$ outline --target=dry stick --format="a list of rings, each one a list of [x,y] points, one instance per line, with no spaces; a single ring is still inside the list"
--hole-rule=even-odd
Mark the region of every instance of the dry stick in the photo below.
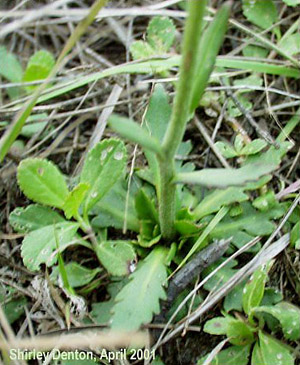
[[[211,301],[205,305],[201,305],[187,320],[189,324],[197,319],[208,310],[227,294],[237,285],[254,272],[259,267],[276,256],[288,246],[289,242],[289,235],[287,234],[282,237],[272,245],[271,244],[274,238],[279,232],[300,201],[300,193],[298,195],[289,209],[287,213],[276,229],[271,235],[259,253],[247,264],[233,276],[216,292],[211,297]],[[157,342],[154,347],[155,349],[168,341],[177,334],[184,328],[184,324],[180,324],[179,326],[163,339]]]

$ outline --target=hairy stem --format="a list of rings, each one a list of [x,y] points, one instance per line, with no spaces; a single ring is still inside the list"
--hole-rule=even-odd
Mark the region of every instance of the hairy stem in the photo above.
[[[174,161],[175,154],[183,138],[187,122],[190,116],[190,106],[192,95],[192,87],[197,67],[197,57],[200,40],[204,14],[207,0],[189,0],[189,16],[187,20],[184,36],[183,45],[183,54],[180,71],[178,86],[174,102],[171,119],[163,141],[164,156],[159,158],[160,176],[160,189],[159,209],[161,232],[163,237],[168,240],[172,239],[174,235],[175,207],[175,198],[176,188],[172,181],[175,174]]]

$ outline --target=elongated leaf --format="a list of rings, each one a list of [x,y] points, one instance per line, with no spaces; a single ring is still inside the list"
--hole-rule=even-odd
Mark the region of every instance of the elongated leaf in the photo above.
[[[56,261],[56,256],[52,254],[56,249],[55,230],[57,236],[60,252],[69,245],[75,238],[76,233],[79,227],[78,223],[64,222],[53,225],[49,225],[31,232],[27,234],[22,243],[21,254],[25,265],[29,270],[36,271],[40,269],[40,264],[45,263],[49,267],[53,265]]]
[[[158,222],[158,213],[154,204],[154,203],[149,197],[143,189],[141,189],[137,194],[135,200],[135,205],[136,209],[139,219],[149,220],[153,222]]]
[[[65,202],[63,206],[63,209],[68,220],[69,219],[70,219],[78,214],[78,210],[90,186],[89,184],[84,183],[80,183],[70,192],[66,198]]]
[[[110,140],[105,140],[95,146],[88,154],[85,161],[80,178],[81,183],[87,184],[90,186],[84,204],[84,210],[86,214],[99,200],[103,198],[118,180],[125,169],[127,157],[127,152],[123,142],[115,139],[108,139]]]
[[[68,194],[68,190],[66,182],[63,176],[57,167],[51,161],[36,158],[32,159],[29,158],[22,161],[18,167],[18,183],[22,191],[27,197],[35,202],[55,207],[62,208],[65,200]]]
[[[127,193],[127,181],[119,180],[112,188],[104,197],[99,203],[94,206],[93,211],[96,215],[92,222],[93,226],[102,228],[113,227],[119,229],[123,229],[125,220],[127,228],[138,233],[139,229],[139,224],[137,215],[134,204],[134,196],[138,188],[133,182],[130,186],[130,191],[131,192]],[[127,194],[128,194],[128,199],[127,198]]]
[[[161,155],[162,151],[161,146],[159,142],[156,138],[150,136],[141,126],[134,122],[126,118],[117,116],[118,115],[114,115],[110,117],[109,122],[110,126],[123,137],[131,141],[139,144],[146,149]]]
[[[226,335],[227,333],[228,327],[230,323],[233,319],[232,318],[228,316],[229,317],[215,317],[212,319],[207,321],[204,326],[203,331],[210,334],[215,335]]]
[[[101,270],[100,268],[90,269],[87,268],[75,262],[71,262],[66,265],[65,264],[65,269],[70,286],[74,288],[83,286],[91,282],[94,278]],[[59,275],[59,268],[55,267],[52,272],[50,276],[52,280],[57,280],[57,279]]]
[[[191,115],[199,105],[199,103],[205,89],[216,60],[220,48],[223,42],[227,26],[228,19],[230,12],[230,7],[229,3],[225,3],[219,10],[210,24],[202,36],[199,47],[199,51],[197,69],[193,86],[192,98],[190,108]]]
[[[213,360],[210,364],[211,365],[247,365],[248,363],[248,358],[250,354],[250,345],[245,345],[247,346],[232,346],[226,349],[221,351]],[[198,360],[197,365],[203,365],[208,355]],[[261,365],[260,363],[256,363],[256,365]]]
[[[162,247],[158,247],[153,250],[142,263],[140,263],[136,271],[131,275],[131,279],[128,284],[124,287],[116,297],[116,303],[113,308],[113,312],[111,325],[112,329],[119,330],[136,330],[143,324],[148,323],[151,321],[153,314],[159,313],[160,309],[160,299],[166,299],[166,295],[162,286],[165,282],[167,275],[166,267],[164,263],[167,255],[168,251]]]
[[[130,274],[134,270],[135,266],[136,256],[135,251],[132,245],[128,242],[119,240],[120,241],[107,241],[101,242],[96,251],[98,257],[102,264],[111,275],[116,276],[122,276]]]
[[[250,181],[254,181],[259,179],[260,177],[269,173],[277,168],[278,164],[249,163],[249,164],[240,168],[236,169],[205,169],[198,171],[187,173],[179,173],[175,178],[175,182],[201,185],[205,186],[212,187],[224,188],[230,186],[237,186],[242,185]]]
[[[259,331],[259,347],[256,348],[256,352],[255,357],[261,362],[254,363],[252,360],[252,364],[267,365],[294,365],[294,359],[289,350],[284,344],[276,340],[270,336],[265,334],[261,331]]]
[[[243,309],[245,313],[249,316],[251,313],[253,308],[259,306],[263,298],[264,292],[265,284],[268,279],[267,273],[269,268],[264,265],[254,272],[250,279],[247,283],[243,291]]]
[[[23,82],[29,82],[46,79],[49,75],[55,64],[55,60],[52,54],[45,50],[40,50],[30,57],[23,78]],[[33,85],[31,86],[25,86],[28,91],[34,90],[38,85]]]
[[[273,306],[263,306],[254,308],[254,313],[269,313],[279,321],[281,325],[283,333],[286,339],[291,340],[298,340],[300,337],[300,309],[292,304],[285,302],[281,302]]]
[[[56,212],[51,209],[51,208],[39,205],[30,205],[25,208],[18,207],[12,212],[9,217],[9,221],[13,228],[18,232],[23,233],[33,231],[42,227],[62,222],[65,222],[64,218]]]
[[[233,203],[240,202],[248,200],[248,196],[243,192],[243,188],[232,187],[222,190],[216,190],[211,193],[202,200],[200,204],[196,207],[193,213],[195,219],[199,219],[204,216],[208,215],[217,211],[224,205],[228,205]]]

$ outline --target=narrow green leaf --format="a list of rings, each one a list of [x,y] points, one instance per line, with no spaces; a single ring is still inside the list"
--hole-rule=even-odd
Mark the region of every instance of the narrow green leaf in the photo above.
[[[126,241],[107,241],[101,242],[97,249],[96,253],[98,257],[102,264],[109,273],[114,276],[122,276],[130,274],[135,266],[136,256],[135,251],[132,245]]]
[[[101,199],[105,196],[112,187],[118,180],[126,167],[127,157],[127,152],[124,144],[122,141],[114,139],[110,139],[102,141],[98,144],[88,153],[81,173],[80,180],[81,183],[88,184],[90,187],[87,193],[84,204],[84,210],[85,214]]]
[[[30,57],[28,62],[27,67],[24,73],[23,80],[25,82],[30,82],[35,81],[42,80],[46,79],[49,75],[55,64],[55,60],[52,54],[45,50],[40,50]],[[30,86],[25,86],[28,91],[34,90],[38,85],[32,85]]]
[[[267,146],[267,142],[265,140],[259,139],[255,139],[244,147],[245,148],[242,148],[239,154],[242,155],[248,155],[255,154],[259,152],[264,148]]]
[[[260,355],[259,357],[264,361],[259,363],[261,365],[271,365],[278,364],[287,365],[294,365],[294,359],[289,350],[287,346],[271,337],[271,336],[265,334],[261,331],[259,331],[259,341]]]
[[[273,306],[261,306],[253,309],[255,313],[269,313],[279,321],[285,338],[289,340],[295,341],[300,338],[300,309],[294,305],[287,302],[281,302]]]
[[[68,195],[62,208],[63,208],[65,215],[67,219],[71,219],[73,217],[77,218],[76,217],[78,213],[78,210],[90,186],[89,184],[83,183],[79,183]]]
[[[225,3],[219,10],[210,24],[202,36],[199,47],[198,52],[197,70],[193,84],[193,88],[190,109],[190,113],[193,114],[195,110],[199,105],[199,103],[205,89],[216,60],[220,48],[223,42],[227,27],[228,20],[230,13],[230,3]]]
[[[170,18],[157,16],[151,19],[147,28],[147,34],[146,38],[150,46],[155,50],[156,54],[162,54],[168,52],[174,41],[176,29],[173,22]]]
[[[234,149],[229,143],[225,143],[220,141],[215,143],[215,146],[225,158],[232,158],[238,156],[237,152]]]
[[[240,168],[236,169],[224,169],[220,168],[210,169],[205,169],[198,171],[187,173],[180,173],[175,177],[174,182],[179,183],[184,183],[201,185],[211,187],[215,187],[222,188],[230,186],[236,186],[243,185],[248,182],[258,180],[262,176],[267,174],[275,170],[278,166],[278,164],[272,164],[270,160],[269,164],[259,163],[250,163]]]
[[[113,308],[113,312],[111,326],[113,330],[136,330],[143,324],[149,323],[152,319],[153,314],[158,314],[160,311],[160,300],[166,299],[166,295],[162,286],[165,282],[167,275],[166,267],[164,263],[168,253],[168,250],[161,247],[157,247],[150,253],[142,263],[140,263],[136,271],[131,275],[129,283],[125,286],[116,297],[116,303]]]
[[[63,217],[53,210],[51,208],[39,205],[30,205],[25,208],[18,207],[14,211],[10,213],[9,221],[15,231],[25,233],[50,225],[60,223],[65,221]]]
[[[221,207],[225,205],[229,205],[233,203],[245,201],[249,199],[248,195],[243,192],[244,188],[231,187],[221,190],[215,190],[205,197],[195,209],[193,212],[195,219],[199,219],[214,212],[218,211]]]
[[[54,230],[56,230],[60,251],[64,250],[73,240],[78,241],[75,236],[79,227],[78,223],[65,222],[47,226],[31,232],[27,234],[22,243],[21,253],[24,264],[29,270],[35,271],[39,270],[41,264],[44,263],[49,267],[53,265],[56,261],[56,255],[53,253],[56,249],[56,243]]]
[[[264,265],[255,271],[246,285],[243,291],[243,300],[242,300],[244,312],[249,316],[250,316],[253,308],[259,306],[263,298],[266,281],[268,280],[268,276],[267,272],[270,267]]]
[[[35,202],[59,208],[61,209],[68,194],[68,190],[66,182],[63,176],[57,167],[51,162],[47,160],[35,158],[31,159],[30,158],[24,160],[19,164],[17,177],[19,186],[20,188],[27,197]]]
[[[162,152],[161,146],[159,142],[156,138],[150,136],[141,126],[127,118],[122,117],[114,115],[109,118],[109,123],[112,129],[113,129],[123,137],[131,141],[139,144],[146,149],[147,149],[160,155]]]
[[[66,267],[65,268],[68,280],[69,283],[72,288],[80,287],[85,285],[91,282],[94,278],[101,270],[100,268],[90,269],[87,268],[75,262],[71,262],[64,266]],[[52,272],[50,278],[54,281],[58,280],[59,272],[59,268],[55,267]]]

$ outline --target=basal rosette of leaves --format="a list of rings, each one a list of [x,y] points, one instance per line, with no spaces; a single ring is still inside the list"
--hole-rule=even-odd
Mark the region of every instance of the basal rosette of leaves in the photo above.
[[[153,315],[160,313],[160,301],[166,298],[164,289],[168,275],[176,265],[183,265],[193,253],[202,249],[216,238],[233,237],[232,251],[250,240],[258,233],[262,236],[267,236],[272,232],[274,221],[282,216],[286,210],[286,204],[277,202],[272,192],[260,193],[265,190],[271,190],[268,184],[290,145],[282,142],[278,148],[267,146],[265,142],[258,139],[240,149],[223,146],[223,151],[230,150],[232,157],[242,157],[237,168],[227,169],[204,169],[196,171],[193,163],[183,163],[177,156],[187,157],[193,147],[190,141],[182,141],[187,122],[193,117],[211,73],[226,31],[230,7],[227,3],[223,5],[211,23],[203,30],[203,18],[206,2],[191,2],[190,16],[187,21],[183,52],[183,61],[173,107],[163,86],[157,84],[151,96],[142,125],[123,116],[112,115],[108,125],[122,137],[141,146],[147,162],[146,167],[135,170],[129,185],[127,170],[127,151],[123,140],[115,138],[106,139],[99,143],[87,154],[81,174],[77,178],[77,185],[70,189],[67,179],[52,161],[35,158],[25,159],[19,164],[17,177],[20,190],[34,203],[25,208],[17,208],[10,214],[10,222],[15,230],[25,234],[21,249],[22,259],[29,270],[38,271],[44,265],[53,268],[52,276],[54,283],[60,275],[69,288],[83,288],[82,293],[97,288],[96,277],[100,270],[106,270],[112,279],[120,279],[118,290],[110,292],[110,301],[93,304],[92,317],[102,323],[106,321],[115,329],[135,330],[152,320]],[[155,20],[151,24],[146,40],[152,48],[159,41],[160,50],[168,51],[173,41],[173,28],[169,20]],[[100,262],[96,269],[89,269],[73,261],[63,264],[67,256],[62,254],[71,246],[81,246],[91,250],[91,255]],[[236,324],[244,328],[246,345],[252,342],[253,332],[247,326]],[[130,235],[130,241],[123,238],[111,239],[110,233],[118,236],[125,227]],[[185,70],[185,60],[192,53],[191,69]],[[195,186],[202,186],[206,192],[204,198],[196,191]],[[259,194],[260,201],[251,202],[252,192]],[[210,42],[212,34],[217,34],[214,44]],[[195,78],[194,88],[190,88],[190,81]],[[158,29],[153,30],[154,23]]]

